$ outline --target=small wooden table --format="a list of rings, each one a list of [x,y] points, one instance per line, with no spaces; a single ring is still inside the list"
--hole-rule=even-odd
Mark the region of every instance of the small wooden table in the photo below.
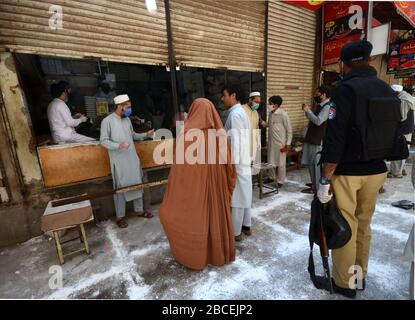
[[[85,230],[84,225],[86,223],[94,220],[93,213],[90,201],[84,201],[56,207],[52,207],[52,201],[49,202],[45,210],[45,212],[42,218],[42,231],[52,231],[60,264],[65,264],[65,257],[76,253],[83,252],[89,255],[89,247]],[[59,237],[59,231],[66,230],[76,228],[78,229],[78,237],[71,239],[62,242]],[[79,239],[83,245],[79,249],[66,253],[63,252],[62,244],[75,240]]]
[[[259,198],[261,199],[266,195],[279,192],[278,187],[277,181],[274,179],[274,188],[267,184],[264,184],[263,180],[264,176],[264,173],[268,172],[271,176],[275,178],[275,172],[276,166],[268,163],[261,163],[259,167],[258,166],[254,164],[254,169],[258,170],[259,194]],[[263,188],[271,189],[269,190],[271,191],[264,192]]]

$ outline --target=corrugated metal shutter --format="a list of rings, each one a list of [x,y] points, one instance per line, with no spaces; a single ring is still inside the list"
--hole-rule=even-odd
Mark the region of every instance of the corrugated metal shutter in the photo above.
[[[8,48],[17,52],[47,55],[53,55],[80,58],[96,57],[104,60],[137,63],[142,64],[167,64],[168,57],[164,2],[160,0],[157,1],[158,9],[155,14],[151,14],[146,10],[145,1],[122,0],[118,1],[92,0],[75,1],[69,0],[38,1],[24,0],[0,0],[0,48]],[[49,20],[52,15],[49,11],[50,5],[60,5],[63,10],[63,28],[56,30],[49,28]]]
[[[317,20],[315,12],[277,1],[273,2],[269,1],[268,17],[268,43],[267,66],[267,96],[280,95],[284,100],[283,105],[284,109],[288,112],[294,131],[298,130],[307,125],[308,121],[305,117],[301,109],[301,103],[310,103],[313,93],[314,84],[316,33]]]
[[[218,1],[206,0],[202,1],[182,0],[171,0],[171,18],[174,50],[177,64],[195,67],[218,68],[226,68],[232,70],[259,72],[264,71],[265,25],[265,1]]]

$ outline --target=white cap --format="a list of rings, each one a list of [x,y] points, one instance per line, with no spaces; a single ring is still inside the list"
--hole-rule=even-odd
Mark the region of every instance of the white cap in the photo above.
[[[260,97],[260,95],[261,97],[260,92],[256,91],[255,92],[251,92],[249,95],[249,99],[250,98],[258,96]]]
[[[395,84],[391,85],[392,90],[396,92],[402,92],[403,90],[403,86],[398,84]]]
[[[129,96],[126,94],[121,94],[123,95],[119,95],[114,98],[114,104],[116,105],[126,102],[130,100]]]

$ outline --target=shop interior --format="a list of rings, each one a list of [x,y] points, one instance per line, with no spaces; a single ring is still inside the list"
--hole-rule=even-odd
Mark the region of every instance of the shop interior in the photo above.
[[[148,130],[161,128],[174,129],[176,119],[173,105],[171,79],[170,74],[164,66],[154,66],[81,59],[74,59],[26,54],[15,54],[16,63],[18,74],[27,102],[38,146],[52,144],[47,116],[47,107],[52,99],[49,86],[62,80],[66,81],[70,84],[71,90],[67,104],[73,115],[80,113],[88,116],[88,122],[82,124],[76,128],[77,132],[94,138],[99,139],[101,120],[114,110],[113,99],[117,94],[127,93],[132,101],[133,111],[131,118],[135,132],[144,132]],[[195,68],[182,68],[176,72],[176,82],[179,112],[188,112],[193,100],[200,97],[205,97],[212,101],[220,114],[223,122],[226,121],[227,113],[221,103],[221,89],[228,81],[239,82],[247,98],[250,91],[260,91],[263,97],[265,90],[265,82],[262,73],[255,73],[213,69]],[[266,104],[264,100],[259,111],[262,118],[266,118]]]

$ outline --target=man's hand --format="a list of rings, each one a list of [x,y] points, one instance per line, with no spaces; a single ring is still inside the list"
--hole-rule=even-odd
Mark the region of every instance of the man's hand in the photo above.
[[[328,193],[330,189],[330,184],[322,184],[320,183],[318,187],[317,196],[321,203],[326,203],[330,201],[332,199],[333,195]]]
[[[81,116],[80,118],[81,122],[87,122],[88,118],[86,116],[82,115]]]
[[[155,131],[153,130],[151,130],[147,132],[147,135],[148,137],[153,139],[155,135]]]
[[[128,149],[129,147],[129,143],[123,142],[124,143],[120,143],[118,148],[122,150],[123,149]]]
[[[307,112],[311,110],[311,107],[309,105],[303,104],[302,103],[302,108],[304,112]]]

